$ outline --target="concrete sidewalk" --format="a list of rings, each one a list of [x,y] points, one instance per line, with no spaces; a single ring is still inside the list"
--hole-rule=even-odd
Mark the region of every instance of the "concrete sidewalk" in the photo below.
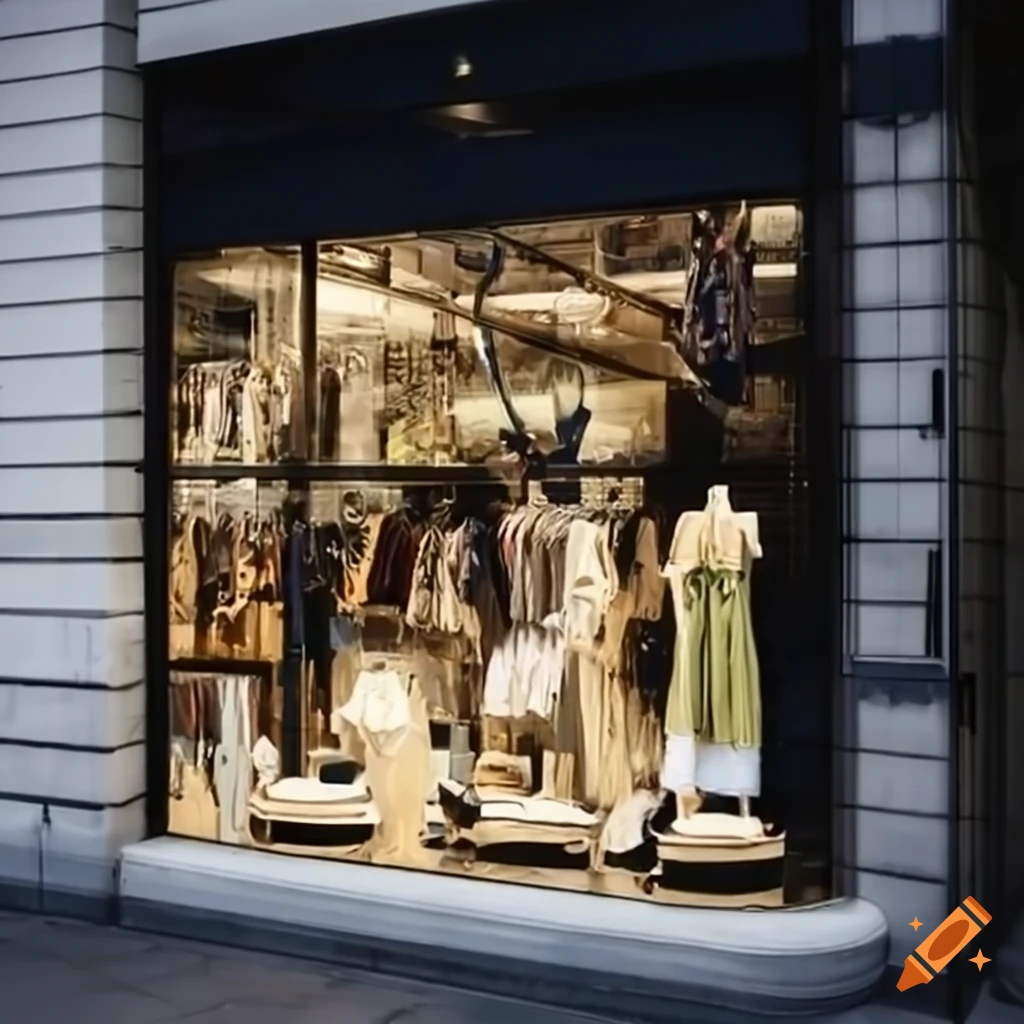
[[[95,926],[78,922],[0,912],[0,1020],[46,1024],[157,1024],[187,1020],[191,1024],[391,1024],[400,1020],[404,1024],[521,1024],[525,1010],[532,1024],[585,1024],[589,1019],[501,1000],[367,975],[325,965]]]
[[[0,912],[0,1018],[14,1022],[33,1021],[43,1024],[155,1024],[187,1020],[191,1024],[397,1024],[522,1024],[524,1016],[533,1024],[593,1024],[595,1018],[424,984],[368,975],[327,965],[61,920]],[[923,1024],[933,1020],[882,1006],[867,1006],[814,1024]],[[1022,1024],[1024,1010],[984,1001],[971,1017],[972,1024]],[[684,1020],[698,1022],[707,1018],[697,1009]]]

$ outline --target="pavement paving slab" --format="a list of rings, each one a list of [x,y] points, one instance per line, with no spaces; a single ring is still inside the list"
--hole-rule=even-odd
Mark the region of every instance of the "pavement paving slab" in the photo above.
[[[97,926],[87,923],[0,911],[0,1021],[73,1024],[432,1024],[611,1024],[590,1016],[422,983],[375,975],[321,963]],[[827,1018],[804,1019],[809,1024],[934,1024],[934,1020],[890,1006],[870,1005]],[[970,1024],[1024,1024],[1024,1008],[996,1003],[986,991],[971,1016]],[[703,1020],[699,1008],[680,1017],[680,1024]]]

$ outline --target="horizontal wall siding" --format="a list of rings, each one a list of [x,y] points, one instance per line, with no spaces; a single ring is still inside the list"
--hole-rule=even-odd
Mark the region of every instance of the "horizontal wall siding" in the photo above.
[[[142,298],[141,79],[135,71],[135,0],[0,0],[0,903],[82,912],[101,909],[114,892],[113,864],[122,845],[143,835],[145,720],[141,477],[137,470],[142,450]]]

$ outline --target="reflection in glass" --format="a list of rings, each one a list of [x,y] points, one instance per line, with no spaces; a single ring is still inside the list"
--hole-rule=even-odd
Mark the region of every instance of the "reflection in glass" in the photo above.
[[[177,263],[174,282],[175,306],[172,384],[172,455],[177,463],[208,464],[219,462],[272,463],[305,457],[304,400],[299,333],[300,259],[299,250],[230,250],[214,258],[185,260]]]

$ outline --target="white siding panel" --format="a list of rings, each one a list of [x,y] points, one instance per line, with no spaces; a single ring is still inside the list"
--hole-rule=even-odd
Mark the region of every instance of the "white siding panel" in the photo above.
[[[0,388],[0,420],[19,417],[82,416],[136,412],[142,407],[142,357],[137,354],[106,354],[11,360],[6,363]],[[96,461],[102,461],[102,448]]]
[[[210,0],[176,3],[171,0],[142,1],[139,14],[139,62],[144,63],[271,40],[290,37],[430,11],[439,11],[468,6],[488,0],[288,0]]]
[[[142,249],[142,212],[99,209],[72,213],[46,213],[30,216],[0,219],[0,261],[32,260],[54,257]]]
[[[22,355],[45,355],[75,352],[97,352],[107,349],[126,349],[141,347],[143,334],[141,300],[109,300],[87,297],[83,301],[71,302],[67,301],[51,305],[24,305],[4,308],[0,299],[0,358]]]
[[[869,871],[907,875],[944,882],[948,869],[948,820],[944,817],[931,818],[921,816],[859,809],[854,812],[854,855],[856,868]]]
[[[26,468],[17,467],[0,470],[0,515],[23,517],[39,514],[48,515],[102,514],[121,515],[140,515],[142,511],[142,476],[133,469],[78,467],[66,469]]]
[[[33,743],[96,747],[110,749],[138,742],[145,738],[145,689],[140,685],[125,691],[31,686],[0,681],[0,740],[21,740]]]
[[[59,210],[107,206],[122,209],[140,209],[142,204],[141,176],[137,169],[126,167],[92,167],[35,172],[11,175],[0,178],[0,218]]]
[[[143,610],[143,575],[140,562],[50,562],[19,561],[0,563],[0,608],[48,612],[63,611],[89,613],[135,613]]]
[[[49,798],[105,805],[125,803],[140,795],[139,782],[144,776],[144,747],[140,745],[108,753],[88,753],[72,751],[0,746],[0,793],[20,793],[40,800]]]
[[[135,36],[119,27],[101,26],[34,36],[0,39],[0,82],[41,78],[93,69],[108,68],[131,70],[135,65]],[[38,5],[43,7],[50,0]]]
[[[135,0],[0,0],[0,38],[52,32],[99,25],[105,23],[133,29],[136,23]]]
[[[96,298],[139,298],[142,294],[142,269],[140,256],[133,254],[75,257],[22,263],[0,264],[0,306],[69,301]]]
[[[142,615],[113,616],[100,618],[5,614],[0,613],[0,649],[2,676],[7,678],[108,685],[112,687],[127,687],[144,677],[144,626]]]
[[[25,80],[0,84],[0,126],[37,123],[104,113],[138,119],[142,117],[142,102],[135,73],[106,71],[98,69],[34,80]]]
[[[141,124],[124,119],[95,116],[80,119],[31,125],[25,125],[0,129],[0,174],[15,174],[42,170],[111,164],[133,167],[141,167],[142,151]]]
[[[110,462],[140,462],[142,458],[142,437],[138,417],[128,416],[116,418],[100,417],[85,419],[0,422],[0,466],[41,466],[59,464]]]
[[[145,749],[143,743],[145,691],[141,514],[142,479],[132,466],[142,456],[142,405],[141,80],[135,68],[134,0],[0,0],[0,903],[12,882],[107,899],[114,888],[113,864],[121,847],[144,833]],[[81,745],[93,753],[32,745]],[[127,803],[125,810],[103,810],[110,804]]]
[[[0,520],[0,558],[76,559],[143,558],[142,525],[141,519],[125,517],[119,518],[88,520],[12,519]]]

